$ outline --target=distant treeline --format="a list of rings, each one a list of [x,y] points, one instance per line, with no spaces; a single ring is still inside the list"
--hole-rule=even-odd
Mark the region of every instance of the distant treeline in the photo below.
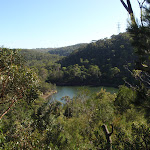
[[[49,51],[50,54],[56,54],[62,56],[67,56],[75,50],[80,49],[78,48],[84,47],[88,44],[84,43],[81,43],[83,44],[78,44],[70,46],[62,47],[59,48],[55,48]]]
[[[39,52],[42,53],[40,52],[44,53],[47,52],[51,54],[55,54],[61,56],[67,56],[75,50],[76,50],[87,45],[86,43],[80,43],[82,44],[77,44],[69,46],[62,47],[56,48],[43,48],[29,49],[22,49],[26,51],[26,50],[29,51]]]

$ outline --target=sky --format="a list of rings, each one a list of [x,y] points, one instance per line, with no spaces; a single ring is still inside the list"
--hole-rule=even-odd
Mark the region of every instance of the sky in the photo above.
[[[0,0],[0,46],[11,48],[53,48],[72,45],[80,43],[88,43],[94,40],[98,40],[104,38],[108,38],[112,35],[116,35],[120,32],[126,32],[127,22],[129,16],[127,12],[124,8],[119,0]],[[136,16],[138,19],[139,13],[139,9],[138,5],[137,0],[131,0],[132,6]],[[120,26],[118,29],[118,25]]]

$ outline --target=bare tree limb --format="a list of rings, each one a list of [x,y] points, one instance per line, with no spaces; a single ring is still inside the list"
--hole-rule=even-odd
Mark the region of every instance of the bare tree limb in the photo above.
[[[150,83],[142,78],[140,75],[139,78],[141,81],[147,83],[150,87]]]
[[[107,150],[112,150],[112,141],[111,136],[113,132],[113,126],[111,123],[112,129],[111,133],[110,131],[109,133],[107,126],[105,124],[103,125],[102,126],[103,130],[106,136],[107,144]]]
[[[134,91],[135,89],[135,87],[133,86],[128,82],[124,79],[123,79],[126,84],[130,86],[129,87],[133,89]]]
[[[147,0],[143,0],[142,4],[141,2],[140,4],[139,0],[136,1],[138,2],[140,7],[143,7],[143,5],[146,1]]]
[[[130,15],[133,15],[133,12],[132,7],[130,1],[131,0],[127,0],[128,7],[128,11]]]
[[[140,4],[139,0],[137,0],[139,4],[140,9],[141,13],[141,18],[140,16],[141,22],[142,27],[143,25],[143,14],[142,10],[144,2],[146,1],[144,0],[142,4],[141,2]]]
[[[130,12],[128,10],[128,6],[125,4],[123,0],[120,0],[123,5],[128,12]]]
[[[130,0],[127,0],[127,6],[123,0],[120,0],[122,4],[125,8],[129,14],[131,18],[131,20],[134,24],[135,22],[136,24],[133,11],[132,6],[130,2]]]
[[[150,78],[150,75],[147,75],[149,74],[145,72],[145,75]]]

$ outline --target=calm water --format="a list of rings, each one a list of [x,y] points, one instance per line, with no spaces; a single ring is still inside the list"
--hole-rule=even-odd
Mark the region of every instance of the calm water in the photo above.
[[[118,90],[117,88],[107,87],[97,87],[81,86],[57,86],[57,93],[52,95],[52,100],[57,100],[61,101],[61,98],[65,96],[70,96],[68,97],[72,98],[77,95],[77,93],[81,91],[83,89],[87,89],[89,90],[91,94],[95,92],[99,92],[101,89],[102,88],[106,89],[106,91],[112,93],[112,94],[117,92]]]

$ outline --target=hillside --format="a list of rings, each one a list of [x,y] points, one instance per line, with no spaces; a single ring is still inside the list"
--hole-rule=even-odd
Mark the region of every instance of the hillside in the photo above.
[[[56,48],[42,48],[28,49],[23,49],[21,50],[27,51],[31,51],[43,53],[47,53],[47,51],[50,55],[51,54],[62,56],[67,56],[73,52],[73,51],[78,49],[82,47],[82,48],[86,46],[88,44],[84,43],[79,43],[81,44],[77,44],[69,46],[62,47]]]
[[[21,50],[27,51],[31,51],[43,53],[47,53],[49,51],[54,49],[52,48],[34,48],[30,49],[23,49]]]
[[[44,52],[39,49],[33,50],[22,50],[21,53],[24,57],[27,62],[28,66],[35,67],[39,70],[37,74],[41,75],[41,70],[44,71],[44,78],[47,82],[54,83],[58,85],[92,85],[117,86],[123,84],[125,78],[131,83],[133,80],[130,73],[126,68],[127,67],[132,70],[134,66],[135,54],[133,54],[133,49],[130,43],[131,43],[128,33],[121,33],[118,35],[114,35],[109,39],[105,38],[89,44],[80,44],[72,46],[62,47],[64,48],[56,49],[55,51],[51,50],[51,53],[55,53],[55,55],[48,52]],[[59,55],[69,55],[64,57]]]
[[[52,75],[49,76],[48,81],[50,82],[54,82],[61,85],[61,84],[66,85],[81,85],[79,84],[85,85],[89,85],[87,84],[94,85],[96,84],[101,85],[106,85],[113,86],[119,85],[124,83],[123,78],[128,76],[128,80],[132,80],[132,78],[129,72],[124,66],[128,66],[132,70],[134,66],[135,55],[133,53],[133,49],[130,43],[130,39],[128,34],[126,33],[121,33],[118,35],[114,35],[109,39],[104,39],[88,44],[87,45],[72,52],[69,56],[65,57],[57,63],[61,63],[61,67],[57,72],[58,75],[59,73],[59,78],[57,78]],[[56,70],[55,73],[56,75]]]
[[[82,47],[84,47],[88,44],[84,43],[80,43],[82,44],[78,44],[70,46],[63,47],[50,49],[48,52],[51,54],[56,54],[62,56],[67,56],[73,52],[73,51],[78,49]]]
[[[73,51],[73,53],[67,57],[64,58],[61,62],[62,66],[68,66],[76,64],[83,65],[82,58],[84,62],[84,60],[88,60],[88,63],[91,64],[95,64],[102,68],[103,65],[109,64],[113,67],[117,66],[121,66],[126,62],[132,62],[133,58],[133,49],[130,43],[130,39],[127,33],[122,33],[118,35],[113,35],[110,39],[104,38],[106,39],[99,40],[96,42],[95,42],[88,44],[84,47],[77,50]]]
[[[46,61],[55,62],[62,58],[64,58],[57,55],[55,55],[49,54],[49,53],[45,51],[45,52],[40,50],[28,49],[22,49],[21,51],[20,49],[20,54],[23,56],[26,61]]]

